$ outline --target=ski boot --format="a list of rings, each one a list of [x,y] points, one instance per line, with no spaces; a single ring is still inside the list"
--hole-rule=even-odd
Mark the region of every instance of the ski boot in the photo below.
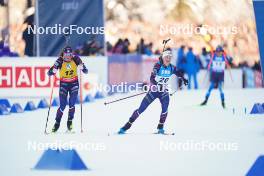
[[[223,108],[225,109],[226,107],[225,108],[225,104],[224,100],[222,100],[222,104],[221,102]]]
[[[60,126],[60,123],[55,122],[55,123],[52,129],[52,133],[56,133]]]
[[[208,99],[206,99],[199,105],[203,106],[207,104]]]
[[[120,128],[120,131],[119,129],[118,134],[120,134],[121,135],[126,133],[126,130],[122,128]]]
[[[165,130],[162,128],[158,129],[157,135],[158,134],[165,134]]]
[[[127,130],[131,127],[133,122],[128,121],[125,125],[121,128],[120,129],[118,132],[118,134],[125,134]]]
[[[67,128],[69,132],[71,132],[73,128],[72,120],[68,120],[67,123]]]

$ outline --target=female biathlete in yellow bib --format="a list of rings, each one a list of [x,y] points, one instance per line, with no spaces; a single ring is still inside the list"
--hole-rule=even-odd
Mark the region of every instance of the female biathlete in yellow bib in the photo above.
[[[69,93],[69,108],[67,126],[68,130],[71,131],[73,127],[72,125],[72,121],[74,117],[75,109],[75,105],[78,94],[79,86],[77,70],[78,65],[83,72],[83,73],[87,74],[88,70],[82,61],[79,56],[73,54],[72,52],[72,48],[68,46],[63,49],[63,53],[62,54],[55,62],[53,66],[49,69],[48,74],[50,76],[55,74],[59,69],[60,79],[59,98],[60,102],[60,106],[57,111],[56,116],[56,121],[53,127],[52,132],[56,132],[59,128],[60,126],[60,122],[63,115],[63,112],[67,104],[67,99]]]

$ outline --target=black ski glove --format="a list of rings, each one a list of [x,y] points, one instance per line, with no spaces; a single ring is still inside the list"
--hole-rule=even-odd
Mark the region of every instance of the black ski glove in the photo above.
[[[83,64],[82,67],[82,72],[86,74],[88,73],[88,71],[87,67]]]
[[[186,78],[182,77],[181,79],[183,82],[186,87],[189,83],[189,82]]]
[[[54,74],[58,71],[53,67],[51,67],[47,73],[48,76],[56,75]]]

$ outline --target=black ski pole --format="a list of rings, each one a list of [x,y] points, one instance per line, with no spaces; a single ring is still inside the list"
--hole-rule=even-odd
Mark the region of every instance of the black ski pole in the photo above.
[[[83,94],[82,89],[82,72],[80,69],[80,101],[81,115],[81,133],[83,133],[83,124],[82,126],[83,122],[82,124],[83,118],[82,119],[83,114],[82,111],[83,97],[82,92]]]
[[[137,96],[144,94],[148,93],[147,92],[143,92],[141,93],[140,93],[126,97],[118,99],[113,101],[103,103],[105,104],[103,105],[106,105],[117,102],[123,100]]]
[[[49,105],[48,112],[46,120],[45,129],[44,133],[47,134],[47,130],[46,132],[47,129],[47,126],[50,112],[52,101],[54,86],[56,80],[54,75],[54,82],[53,82],[51,91]]]

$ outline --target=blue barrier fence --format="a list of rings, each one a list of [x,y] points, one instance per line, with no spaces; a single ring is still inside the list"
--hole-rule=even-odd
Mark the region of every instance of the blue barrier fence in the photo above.
[[[32,111],[34,111],[38,109],[44,109],[49,107],[49,105],[46,99],[41,99],[37,105],[35,105],[33,101],[28,101],[25,106],[24,108],[18,103],[13,103],[11,106],[10,99],[0,99],[0,115],[8,115],[12,113],[22,113]],[[94,95],[96,96],[88,95],[84,96],[82,103],[89,103],[93,102],[98,99],[101,99],[106,97],[104,93],[100,92],[98,92]],[[60,98],[56,97],[54,98],[53,98],[51,106],[54,107],[59,106],[59,99]],[[76,103],[76,104],[80,104],[80,99],[79,97]]]

